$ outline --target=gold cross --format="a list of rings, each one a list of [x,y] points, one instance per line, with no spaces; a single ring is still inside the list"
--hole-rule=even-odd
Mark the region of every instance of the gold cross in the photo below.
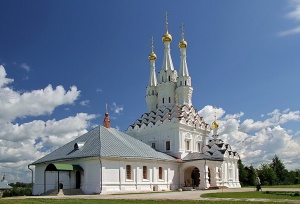
[[[166,32],[168,32],[168,15],[167,11],[165,15],[166,23]]]
[[[152,54],[154,51],[154,39],[152,35],[151,42]]]
[[[184,26],[185,26],[182,21],[181,27],[180,25],[181,31],[182,39],[184,39]]]

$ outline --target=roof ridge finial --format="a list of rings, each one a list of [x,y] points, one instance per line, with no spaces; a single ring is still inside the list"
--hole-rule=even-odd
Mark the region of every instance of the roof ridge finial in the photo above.
[[[103,121],[103,126],[107,128],[110,128],[110,121],[108,111],[108,106],[106,102],[106,110],[105,117]]]
[[[214,120],[212,124],[213,129],[217,129],[219,126],[217,122],[216,109],[218,108],[214,107],[213,106],[214,110]]]

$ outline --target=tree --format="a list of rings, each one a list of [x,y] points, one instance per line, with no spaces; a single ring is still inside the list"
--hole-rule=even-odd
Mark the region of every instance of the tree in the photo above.
[[[239,177],[239,180],[242,186],[244,186],[248,185],[248,178],[247,180],[248,175],[247,170],[246,172],[245,167],[241,160],[238,160]]]
[[[255,168],[251,165],[250,167],[245,167],[245,171],[247,172],[247,181],[245,185],[249,185],[254,186],[255,184],[256,176],[256,172]]]
[[[262,184],[265,185],[273,185],[275,184],[277,179],[276,174],[272,167],[270,166],[272,165],[266,164],[261,164],[261,165],[258,170],[258,175]]]
[[[275,173],[277,178],[277,182],[275,183],[281,184],[285,182],[288,172],[286,168],[285,167],[285,166],[281,161],[277,155],[275,155],[270,165],[272,169],[273,169]]]

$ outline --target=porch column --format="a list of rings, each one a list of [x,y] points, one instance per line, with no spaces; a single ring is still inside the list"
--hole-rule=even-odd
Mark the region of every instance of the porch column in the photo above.
[[[199,188],[202,189],[208,189],[210,187],[208,173],[208,167],[205,163],[204,165],[204,168],[202,168],[198,167],[198,168],[200,172],[200,181]]]
[[[215,187],[217,186],[217,182],[218,178],[217,173],[217,167],[211,167],[210,170],[211,170],[210,173],[211,176],[210,181],[210,186]]]

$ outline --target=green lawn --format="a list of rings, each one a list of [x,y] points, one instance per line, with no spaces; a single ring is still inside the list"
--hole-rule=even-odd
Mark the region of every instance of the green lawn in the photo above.
[[[300,200],[300,196],[293,196],[283,195],[271,194],[267,194],[264,192],[251,191],[249,192],[232,192],[216,193],[212,193],[202,194],[201,197],[206,198],[253,198],[270,199],[283,199],[296,200]]]
[[[162,200],[157,201],[149,200],[103,200],[75,199],[21,199],[16,200],[0,199],[0,204],[54,204],[106,204],[162,204],[175,204],[173,203],[180,204],[193,204],[197,203],[202,204],[253,204],[253,202],[243,201],[202,201],[204,200],[196,201],[184,201],[166,200],[162,201]],[[274,202],[272,202],[255,202],[255,204],[270,204]],[[287,202],[276,202],[276,204],[284,204]]]
[[[280,185],[266,186],[262,186],[262,188],[300,188],[300,184],[296,184],[294,185]],[[253,188],[254,190],[255,186],[246,186],[242,188]]]

